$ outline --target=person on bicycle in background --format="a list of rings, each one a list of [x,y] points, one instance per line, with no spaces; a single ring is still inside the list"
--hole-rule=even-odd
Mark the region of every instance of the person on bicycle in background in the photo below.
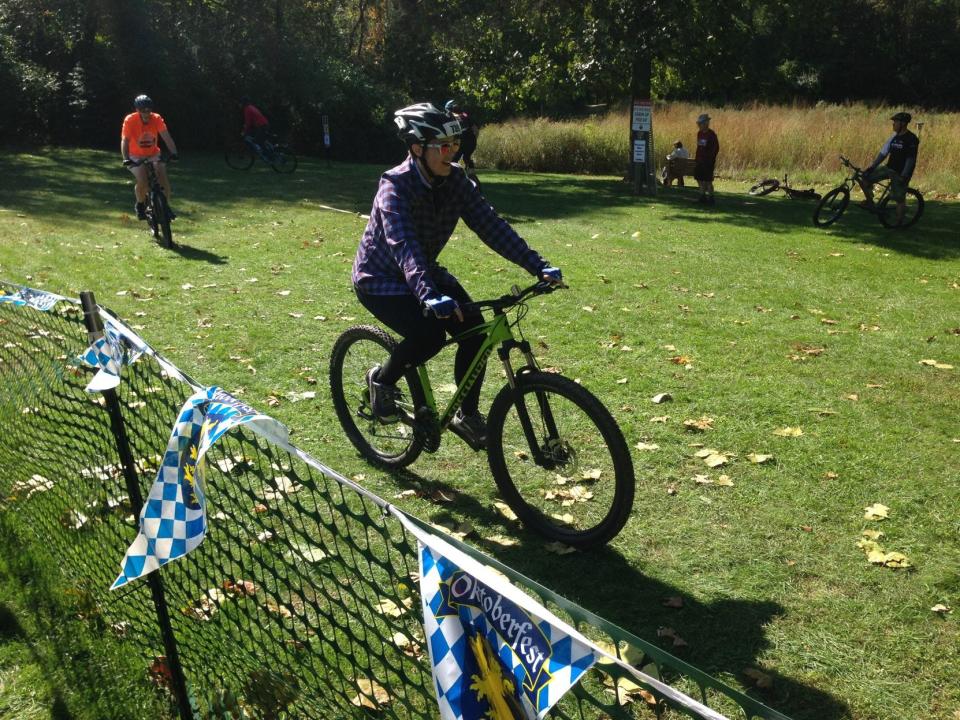
[[[902,222],[906,208],[906,191],[915,168],[918,154],[919,138],[906,128],[912,119],[911,113],[899,112],[891,117],[894,133],[883,145],[875,159],[864,171],[864,181],[862,185],[866,198],[861,205],[870,209],[874,207],[872,186],[877,182],[890,179],[890,196],[896,203],[896,217],[898,223]],[[886,157],[887,161],[885,166],[880,165]]]
[[[140,94],[134,100],[135,111],[124,118],[121,135],[121,153],[124,163],[135,177],[135,211],[139,220],[146,220],[145,205],[148,188],[147,170],[144,163],[149,162],[154,164],[160,182],[169,204],[171,197],[171,190],[164,161],[162,163],[158,139],[163,140],[170,154],[170,159],[174,160],[178,158],[176,146],[163,118],[159,114],[152,112],[153,102],[146,94]],[[171,219],[176,217],[171,208],[170,213]]]
[[[246,143],[253,144],[254,151],[258,151],[264,147],[264,143],[268,138],[270,130],[269,122],[259,109],[253,104],[248,97],[244,96],[240,101],[244,123],[241,135]]]
[[[479,126],[466,111],[462,110],[457,101],[449,99],[444,106],[447,113],[452,114],[460,122],[462,130],[460,147],[452,159],[455,164],[462,158],[467,169],[471,170],[475,168],[472,156],[476,149],[479,132]]]
[[[384,364],[370,369],[367,378],[372,412],[383,423],[398,421],[397,383],[407,371],[427,361],[441,351],[447,334],[459,334],[484,322],[479,311],[469,312],[461,308],[472,300],[457,279],[436,261],[461,219],[492,249],[540,279],[560,284],[562,273],[533,250],[490,205],[460,167],[451,161],[461,142],[462,128],[456,117],[425,102],[396,110],[394,121],[409,152],[405,162],[383,173],[353,265],[352,282],[361,305],[402,338]],[[483,370],[452,421],[452,430],[483,445],[486,440],[486,423],[478,408]],[[459,385],[483,342],[479,336],[460,341],[455,360],[455,378]]]

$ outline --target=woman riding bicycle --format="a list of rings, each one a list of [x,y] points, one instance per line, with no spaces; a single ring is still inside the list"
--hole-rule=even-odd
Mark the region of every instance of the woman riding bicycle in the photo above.
[[[426,102],[396,110],[395,123],[409,153],[406,161],[383,174],[353,265],[352,282],[361,305],[403,338],[384,364],[370,369],[367,376],[372,411],[383,424],[398,421],[396,382],[410,369],[424,363],[442,350],[447,334],[456,335],[482,323],[479,312],[464,312],[461,306],[472,301],[463,286],[436,260],[461,219],[492,249],[534,275],[554,283],[561,282],[561,272],[536,253],[490,205],[460,167],[451,164],[463,133],[458,119]],[[452,422],[453,429],[483,445],[486,434],[485,420],[478,410],[482,371]],[[463,379],[483,339],[475,336],[459,343],[455,361],[456,383]]]

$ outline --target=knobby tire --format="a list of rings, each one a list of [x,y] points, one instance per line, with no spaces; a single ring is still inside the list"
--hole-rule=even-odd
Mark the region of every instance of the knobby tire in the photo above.
[[[489,465],[502,497],[525,525],[548,539],[582,549],[603,545],[616,536],[629,519],[634,500],[635,480],[630,452],[619,426],[601,402],[586,389],[565,377],[550,373],[533,372],[517,375],[516,388],[504,387],[496,397],[489,412],[487,444]],[[529,415],[536,443],[548,456],[546,466],[537,464],[535,448],[531,448],[521,418],[520,406]],[[563,506],[571,497],[576,499],[571,505]]]
[[[850,193],[846,186],[841,186],[832,190],[825,194],[818,204],[814,212],[813,217],[814,224],[818,227],[826,227],[830,225],[840,218],[847,208],[850,198]]]
[[[902,223],[898,224],[896,220],[896,202],[892,200],[888,194],[881,202],[878,207],[878,215],[881,222],[885,227],[893,229],[905,229],[916,223],[923,213],[925,203],[922,194],[914,188],[908,188],[906,192],[907,207]]]
[[[409,426],[402,423],[383,424],[372,418],[366,376],[368,370],[378,364],[382,366],[396,345],[396,341],[385,331],[375,326],[361,325],[349,328],[336,340],[331,353],[329,374],[332,399],[338,419],[349,440],[367,461],[382,468],[395,469],[406,467],[422,453],[423,446]],[[399,385],[404,392],[400,404],[412,414],[415,408],[424,405],[424,394],[416,371],[410,371]]]

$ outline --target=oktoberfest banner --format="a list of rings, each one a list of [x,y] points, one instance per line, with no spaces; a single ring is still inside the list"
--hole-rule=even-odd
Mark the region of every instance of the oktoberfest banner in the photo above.
[[[144,353],[150,351],[149,346],[137,335],[124,325],[108,315],[101,313],[104,324],[104,335],[92,343],[86,352],[79,357],[79,361],[99,371],[86,386],[86,392],[93,393],[116,388],[120,381],[120,368],[122,364],[131,365]]]
[[[68,299],[56,294],[40,290],[24,287],[18,287],[17,289],[6,294],[0,295],[0,303],[9,303],[15,306],[28,306],[47,313],[57,302]]]
[[[506,580],[438,537],[423,532],[395,510],[395,513],[419,541],[421,597],[425,631],[432,664],[434,684],[442,720],[506,720],[542,718],[600,657],[594,646],[574,629]]]
[[[129,548],[121,564],[121,573],[110,588],[115,589],[149,573],[191,551],[201,543],[207,530],[204,489],[204,454],[226,431],[241,425],[250,425],[251,429],[272,440],[287,443],[287,430],[277,421],[254,410],[218,387],[211,387],[195,393],[185,402],[174,425],[160,469],[140,514],[138,535]]]

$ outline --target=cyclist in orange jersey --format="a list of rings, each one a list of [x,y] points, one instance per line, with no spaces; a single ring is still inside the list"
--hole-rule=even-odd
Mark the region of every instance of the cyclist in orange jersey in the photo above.
[[[178,159],[176,146],[163,119],[159,114],[152,112],[153,102],[149,96],[141,94],[134,99],[135,111],[124,118],[122,127],[120,148],[124,163],[135,177],[135,209],[138,219],[146,220],[145,201],[148,190],[147,171],[144,162],[154,162],[158,177],[169,203],[171,196],[171,190],[165,164],[161,159],[158,141],[161,137],[171,154],[170,159]],[[171,220],[175,216],[171,210]]]

